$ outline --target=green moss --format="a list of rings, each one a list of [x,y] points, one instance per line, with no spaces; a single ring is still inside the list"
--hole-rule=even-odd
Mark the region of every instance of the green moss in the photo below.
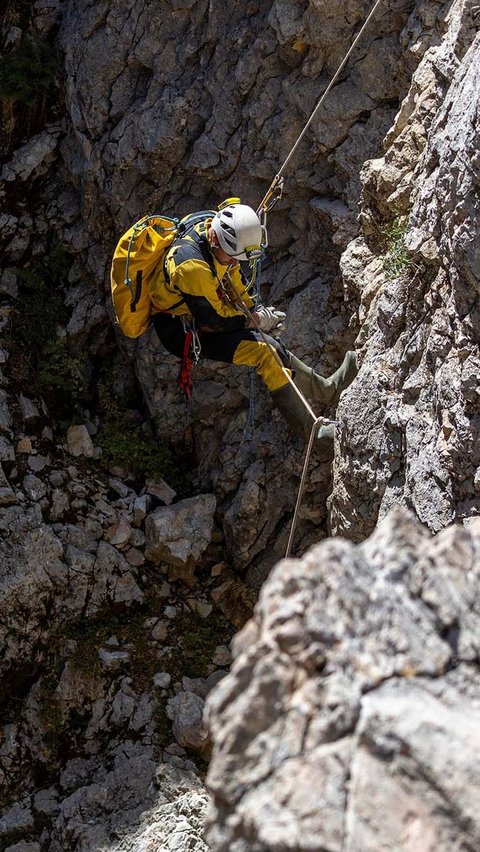
[[[53,45],[37,36],[26,36],[12,51],[0,56],[0,99],[13,103],[19,102],[31,107],[35,105],[39,97],[47,93],[54,83],[59,65]]]
[[[74,639],[78,643],[72,658],[78,668],[89,673],[100,674],[101,668],[98,653],[99,648],[114,634],[122,646],[129,645],[130,659],[128,670],[135,688],[140,691],[151,687],[153,675],[158,669],[158,660],[156,656],[156,649],[145,629],[144,621],[148,613],[143,609],[135,613],[104,613],[97,619],[72,626],[68,631],[68,637]]]
[[[102,449],[102,462],[106,467],[117,466],[128,469],[133,476],[141,476],[153,480],[163,478],[179,493],[185,494],[188,489],[188,470],[181,460],[175,459],[169,446],[157,438],[149,421],[139,423],[135,413],[121,408],[104,382],[100,382],[97,388],[99,400],[99,408],[102,415],[102,424],[96,441]]]
[[[172,678],[185,675],[189,677],[207,677],[209,669],[216,646],[224,641],[229,641],[231,632],[222,616],[217,613],[212,613],[208,619],[203,619],[195,613],[187,612],[178,615],[175,621],[174,629],[178,639],[178,647],[172,660]]]
[[[45,396],[50,392],[66,395],[71,407],[76,407],[79,401],[87,399],[86,364],[86,357],[73,357],[69,352],[65,338],[57,338],[46,343],[44,347],[38,373],[39,385],[42,392]]]
[[[57,772],[61,764],[62,738],[65,728],[65,720],[61,711],[59,703],[55,698],[53,693],[57,685],[57,681],[52,674],[47,674],[42,681],[39,696],[39,717],[42,727],[43,755],[46,769],[51,773]]]
[[[59,328],[68,322],[68,312],[64,303],[62,287],[70,265],[70,258],[62,244],[58,244],[48,256],[32,265],[31,269],[16,269],[19,285],[19,298],[12,317],[11,369],[17,384],[28,393],[44,397],[55,414],[71,422],[82,404],[88,400],[87,360],[86,355],[75,357],[69,352],[66,339],[58,336]]]
[[[393,279],[397,277],[411,265],[411,257],[405,244],[405,235],[408,225],[408,220],[407,216],[396,215],[392,222],[385,228],[381,232],[383,237],[385,254],[383,260],[384,269],[389,279]]]
[[[155,736],[157,749],[164,747],[172,740],[172,723],[167,714],[166,710],[165,699],[160,697],[155,703],[154,712]]]
[[[31,268],[17,268],[16,272],[19,283],[19,298],[13,317],[15,336],[23,346],[27,348],[31,361],[37,361],[41,357],[47,344],[56,339],[58,326],[66,322],[68,318],[68,313],[64,303],[61,287],[70,265],[70,258],[62,244],[57,244],[50,254],[40,261],[36,261]]]

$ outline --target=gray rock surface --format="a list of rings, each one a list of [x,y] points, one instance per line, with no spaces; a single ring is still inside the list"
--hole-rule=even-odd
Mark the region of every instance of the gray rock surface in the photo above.
[[[181,691],[167,703],[167,714],[173,721],[172,731],[178,743],[183,747],[201,751],[205,750],[208,743],[208,735],[203,722],[203,716],[204,702],[201,697],[190,691]]]
[[[477,301],[480,284],[477,225],[480,213],[478,197],[478,135],[480,40],[478,34],[478,8],[470,2],[455,2],[448,11],[446,35],[440,43],[426,51],[413,79],[412,87],[388,136],[385,158],[366,165],[364,173],[363,237],[348,249],[341,261],[347,287],[355,289],[361,300],[359,338],[362,366],[359,376],[343,397],[339,408],[338,449],[331,502],[331,531],[359,541],[372,531],[377,521],[399,502],[412,509],[433,532],[479,514],[478,486],[474,477],[479,466],[477,374],[480,368]],[[378,239],[380,229],[391,230],[392,209],[405,215],[404,232],[395,242],[403,263],[388,274],[389,253]]]
[[[196,563],[210,542],[212,534],[216,501],[214,495],[204,494],[196,497],[187,499],[167,507],[160,507],[154,512],[147,516],[145,523],[146,541],[146,557],[157,564],[164,562],[181,567]]]
[[[167,852],[208,852],[209,848],[204,839],[204,824],[206,809],[209,801],[205,789],[192,774],[179,773],[169,766],[164,766],[159,768],[157,777],[162,790],[158,803],[150,811],[143,814],[141,827],[114,847],[115,852],[153,852],[158,849]]]
[[[480,712],[480,682],[478,667],[480,613],[476,602],[480,587],[480,520],[467,528],[451,527],[434,538],[404,510],[395,509],[368,540],[356,546],[337,538],[312,548],[302,561],[286,560],[278,564],[261,592],[254,619],[235,637],[233,669],[207,697],[207,710],[214,746],[207,782],[214,799],[207,840],[214,852],[264,852],[276,850],[355,850],[363,852],[417,848],[446,852],[458,844],[459,848],[476,849],[480,835],[476,759]]]
[[[201,830],[207,796],[185,747],[202,750],[208,745],[201,707],[212,685],[223,681],[212,707],[234,727],[248,704],[246,730],[222,742],[229,778],[220,792],[222,766],[216,753],[211,775],[219,821],[210,841],[232,852],[271,848],[414,849],[478,848],[477,782],[469,761],[478,728],[476,570],[476,550],[480,460],[477,456],[478,297],[478,6],[469,0],[386,3],[316,119],[287,175],[286,196],[269,217],[270,263],[262,269],[262,295],[288,312],[283,341],[324,374],[336,367],[356,336],[363,368],[339,407],[332,497],[329,465],[311,463],[294,545],[301,553],[331,530],[362,541],[397,503],[409,506],[435,532],[455,521],[474,525],[438,537],[438,547],[397,517],[359,551],[344,543],[327,544],[331,578],[292,577],[264,592],[256,619],[264,619],[259,645],[250,626],[238,644],[250,642],[231,679],[224,675],[230,656],[219,610],[238,627],[248,618],[254,594],[232,575],[231,565],[258,588],[284,550],[303,461],[303,448],[273,410],[264,388],[239,368],[203,362],[195,370],[193,407],[187,407],[174,383],[178,365],[149,332],[134,343],[118,338],[111,379],[121,407],[134,387],[132,365],[161,440],[172,439],[180,460],[195,465],[193,488],[212,503],[200,525],[174,540],[171,527],[150,518],[183,511],[171,483],[150,480],[139,486],[121,466],[102,475],[91,439],[102,425],[96,410],[82,410],[78,462],[67,461],[64,431],[32,385],[23,387],[21,358],[12,359],[10,322],[52,261],[52,246],[62,243],[71,265],[54,286],[65,302],[55,340],[93,377],[111,361],[113,334],[106,290],[111,249],[122,230],[147,211],[181,214],[213,205],[234,192],[253,205],[261,198],[366,15],[365,3],[268,0],[263,4],[147,3],[40,0],[21,6],[17,28],[8,15],[0,20],[1,50],[15,50],[26,31],[54,40],[62,67],[54,87],[29,110],[1,107],[0,316],[0,638],[2,666],[2,723],[0,735],[1,848],[81,850],[120,848],[207,849]],[[256,433],[249,439],[244,431],[250,393],[255,401]],[[379,554],[395,551],[395,568],[390,575]],[[197,566],[202,589],[185,588]],[[311,619],[303,633],[300,611]]]

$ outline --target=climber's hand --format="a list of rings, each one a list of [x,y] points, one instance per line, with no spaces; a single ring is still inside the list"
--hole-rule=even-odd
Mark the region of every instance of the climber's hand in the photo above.
[[[269,307],[261,306],[255,311],[254,315],[261,329],[267,333],[278,327],[286,318],[286,314],[283,312],[278,310],[272,306]]]

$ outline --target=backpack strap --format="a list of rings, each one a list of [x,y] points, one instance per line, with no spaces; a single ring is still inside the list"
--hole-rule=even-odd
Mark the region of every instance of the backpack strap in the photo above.
[[[182,247],[192,247],[192,242],[199,250],[203,259],[208,265],[214,278],[218,278],[217,277],[213,254],[209,246],[206,236],[206,228],[203,221],[199,228],[200,233],[195,230],[195,224],[190,227],[187,232],[182,234],[174,240],[172,244],[167,251],[164,258],[163,269],[167,284],[170,284],[170,277],[167,270],[167,261],[172,255]],[[173,307],[179,306],[183,300]]]

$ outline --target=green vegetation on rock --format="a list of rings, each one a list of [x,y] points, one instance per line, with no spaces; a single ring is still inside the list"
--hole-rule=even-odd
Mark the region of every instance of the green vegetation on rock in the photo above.
[[[25,36],[13,50],[0,56],[0,99],[13,103],[18,102],[30,107],[34,106],[38,98],[45,94],[53,84],[58,68],[58,61],[53,45],[37,36]]]
[[[396,215],[390,224],[382,230],[385,254],[383,260],[383,265],[388,278],[394,279],[407,269],[411,264],[411,257],[405,244],[405,235],[408,225],[408,220],[407,216]]]
[[[28,393],[45,397],[55,415],[71,421],[80,407],[88,398],[88,384],[86,376],[87,356],[74,356],[69,352],[67,342],[59,333],[68,320],[68,312],[64,302],[62,286],[70,265],[70,258],[63,245],[59,243],[47,257],[36,262],[31,269],[16,269],[19,286],[19,298],[12,316],[12,328],[11,361],[14,377],[21,388]]]

